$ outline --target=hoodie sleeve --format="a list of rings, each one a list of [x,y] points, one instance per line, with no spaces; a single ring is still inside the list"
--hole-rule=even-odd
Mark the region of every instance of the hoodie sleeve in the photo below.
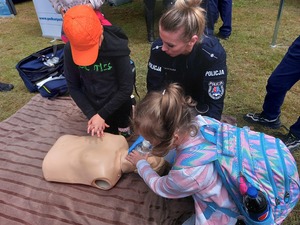
[[[117,69],[116,70],[116,75],[118,83],[118,89],[109,102],[102,107],[98,112],[98,113],[102,118],[106,119],[129,99],[131,94],[132,94],[133,88],[133,83],[132,70],[130,64],[130,60],[129,56],[121,56],[119,57],[114,57],[114,63]]]
[[[86,116],[86,117],[90,119],[91,117],[97,113],[95,109],[93,107],[85,94],[82,90],[82,85],[80,79],[80,73],[77,65],[73,62],[70,46],[68,42],[65,46],[64,53],[64,74],[66,78],[69,92],[72,98],[75,102],[77,105]]]

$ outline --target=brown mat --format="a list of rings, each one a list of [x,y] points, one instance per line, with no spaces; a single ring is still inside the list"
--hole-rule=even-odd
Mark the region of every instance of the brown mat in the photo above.
[[[0,123],[0,225],[26,224],[47,225],[60,225],[69,224],[73,225],[104,224],[133,225],[137,224],[164,225],[181,224],[192,212],[194,208],[192,198],[174,200],[161,198],[152,192],[145,184],[138,174],[132,173],[124,175],[113,189],[105,191],[88,186],[48,182],[44,180],[41,167],[45,155],[58,138],[65,134],[86,135],[86,119],[74,103],[69,97],[59,98],[53,101],[43,98],[39,95],[35,95],[27,104],[11,117]]]

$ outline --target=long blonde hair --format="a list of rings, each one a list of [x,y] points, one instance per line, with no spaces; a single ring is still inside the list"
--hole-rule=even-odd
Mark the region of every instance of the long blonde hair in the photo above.
[[[205,17],[205,10],[199,6],[203,0],[176,0],[175,4],[167,11],[162,15],[159,21],[159,25],[163,30],[171,32],[179,30],[181,28],[185,29],[181,38],[182,40],[189,41],[193,35],[196,35],[200,38],[197,40],[201,41],[204,31],[206,22]]]
[[[133,121],[134,131],[155,140],[160,144],[153,147],[152,154],[158,156],[165,156],[174,146],[174,134],[180,130],[180,133],[190,133],[191,129],[197,133],[197,128],[195,128],[195,120],[196,113],[195,109],[196,102],[189,96],[185,96],[184,92],[181,86],[177,84],[169,84],[163,92],[150,92],[137,104],[136,108],[135,117]]]

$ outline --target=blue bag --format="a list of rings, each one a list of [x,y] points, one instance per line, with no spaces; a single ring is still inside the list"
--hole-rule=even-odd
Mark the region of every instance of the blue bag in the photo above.
[[[67,83],[65,78],[63,74],[62,74],[58,76],[52,76],[37,83],[38,90],[43,97],[46,97],[50,99],[54,98],[58,96],[66,94],[68,92]]]
[[[50,46],[30,55],[19,62],[16,66],[16,68],[25,85],[30,92],[39,92],[37,84],[42,81],[50,77],[62,76],[63,72],[63,67],[64,61],[63,63],[64,51],[64,44],[59,44],[57,45]],[[65,82],[61,84],[65,85]]]

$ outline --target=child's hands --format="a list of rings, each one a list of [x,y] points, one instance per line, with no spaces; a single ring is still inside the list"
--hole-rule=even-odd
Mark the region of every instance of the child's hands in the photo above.
[[[148,157],[148,154],[142,155],[144,154],[141,154],[138,152],[134,150],[133,151],[129,153],[126,157],[126,159],[130,162],[135,166],[136,166],[137,162],[140,160],[145,159],[145,161]]]
[[[91,134],[91,136],[97,135],[99,138],[102,137],[103,137],[105,128],[109,127],[109,125],[105,123],[105,121],[99,114],[95,114],[88,122],[87,133],[90,134]]]

